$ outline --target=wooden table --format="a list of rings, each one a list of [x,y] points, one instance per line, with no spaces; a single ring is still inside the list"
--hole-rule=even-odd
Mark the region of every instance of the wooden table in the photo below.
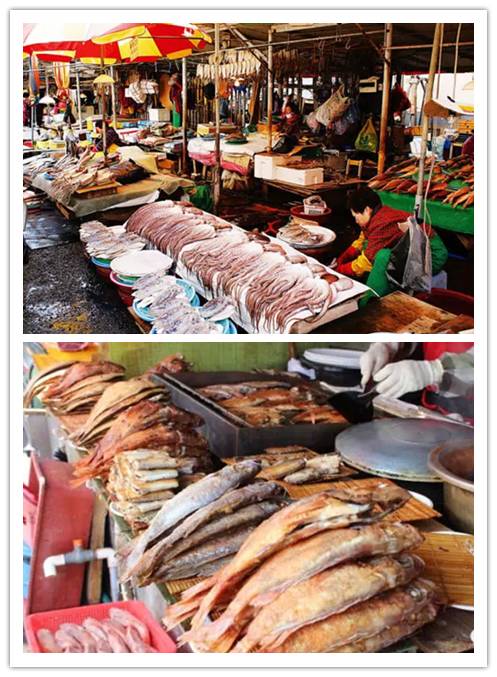
[[[472,329],[474,325],[473,318],[463,315],[455,315],[427,303],[402,292],[396,291],[384,297],[370,301],[364,308],[319,328],[316,332],[321,333],[374,333],[379,332],[404,333],[428,333],[432,334],[447,333],[456,333],[463,330]]]

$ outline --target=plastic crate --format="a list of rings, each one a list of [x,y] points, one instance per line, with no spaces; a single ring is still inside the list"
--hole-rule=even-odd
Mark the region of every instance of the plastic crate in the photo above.
[[[109,617],[109,610],[114,607],[125,609],[146,624],[150,632],[152,647],[162,653],[176,653],[176,644],[153,617],[143,603],[138,601],[123,601],[105,604],[91,605],[81,607],[38,613],[27,616],[25,620],[25,631],[28,644],[33,653],[45,653],[38,641],[36,634],[38,630],[45,628],[53,633],[64,623],[74,623],[80,625],[85,618],[91,617],[99,620],[103,620]]]

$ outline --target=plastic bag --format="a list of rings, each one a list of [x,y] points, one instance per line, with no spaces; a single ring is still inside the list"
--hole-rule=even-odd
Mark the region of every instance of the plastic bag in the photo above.
[[[402,238],[392,250],[386,273],[389,280],[399,287],[407,291],[430,292],[432,283],[432,265],[430,239],[424,227],[418,223],[412,215],[407,221],[407,230]]]
[[[378,143],[378,137],[371,118],[369,117],[365,124],[364,124],[355,141],[355,147],[357,150],[371,152],[376,152]]]
[[[341,117],[347,109],[350,101],[348,97],[344,97],[343,94],[344,89],[342,85],[337,91],[314,112],[315,119],[326,127],[332,122]]]

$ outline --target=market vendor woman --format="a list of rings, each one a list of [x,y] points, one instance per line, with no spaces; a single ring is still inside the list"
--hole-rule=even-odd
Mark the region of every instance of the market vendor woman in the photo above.
[[[405,223],[409,217],[409,213],[383,205],[376,192],[367,187],[362,187],[348,194],[347,205],[361,231],[359,237],[337,258],[336,271],[354,278],[365,278],[366,284],[382,297],[394,289],[386,276],[386,271],[392,249],[401,239],[406,231]],[[448,252],[442,240],[429,226],[428,231],[430,239],[432,262],[432,275],[441,271],[448,258]]]

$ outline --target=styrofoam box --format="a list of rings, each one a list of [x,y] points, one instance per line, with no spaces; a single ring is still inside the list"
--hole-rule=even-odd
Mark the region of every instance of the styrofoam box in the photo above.
[[[324,172],[323,168],[298,169],[280,166],[276,167],[275,178],[276,180],[296,185],[310,185],[323,183],[324,179]]]
[[[151,107],[148,111],[149,120],[154,121],[159,121],[161,122],[170,120],[170,111],[164,108],[156,109]]]
[[[265,153],[259,153],[254,156],[254,174],[255,178],[259,178],[271,180],[276,178],[276,167],[283,162],[284,156]]]

